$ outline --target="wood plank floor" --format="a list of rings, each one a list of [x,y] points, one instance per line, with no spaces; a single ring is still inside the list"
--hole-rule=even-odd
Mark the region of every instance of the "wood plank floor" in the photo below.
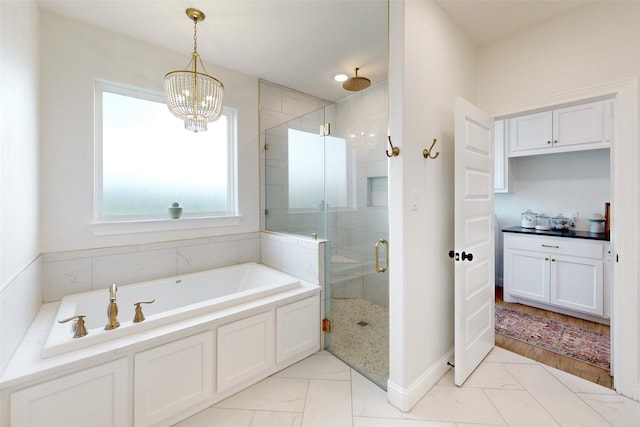
[[[496,334],[496,345],[529,358],[580,377],[609,388],[613,387],[613,379],[608,371],[574,359],[554,353],[539,347],[498,334]],[[601,333],[610,334],[610,329],[608,325],[604,325],[545,310],[516,303],[504,302],[502,298],[502,288],[496,286],[496,303],[513,309],[579,327]]]

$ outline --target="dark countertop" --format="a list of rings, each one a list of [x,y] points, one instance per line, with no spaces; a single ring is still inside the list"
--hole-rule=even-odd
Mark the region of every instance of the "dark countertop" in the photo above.
[[[582,230],[551,230],[547,231],[523,228],[519,226],[514,226],[501,230],[504,232],[516,233],[532,235],[540,235],[558,237],[575,238],[605,241],[610,241],[610,233],[594,233]]]

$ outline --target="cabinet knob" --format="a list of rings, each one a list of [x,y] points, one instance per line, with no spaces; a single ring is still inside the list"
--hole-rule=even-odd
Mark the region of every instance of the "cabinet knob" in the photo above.
[[[549,140],[548,139],[547,144],[551,144],[551,141]]]
[[[558,144],[558,142],[559,141],[555,140],[553,142],[554,146],[556,144]]]
[[[556,262],[556,259],[551,259],[552,262]]]

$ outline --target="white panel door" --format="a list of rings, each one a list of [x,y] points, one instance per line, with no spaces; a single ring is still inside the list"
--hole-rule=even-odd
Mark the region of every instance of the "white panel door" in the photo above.
[[[455,262],[455,383],[460,387],[494,346],[495,341],[494,320],[494,199],[494,156],[493,119],[462,98],[455,98],[455,229],[453,258]]]

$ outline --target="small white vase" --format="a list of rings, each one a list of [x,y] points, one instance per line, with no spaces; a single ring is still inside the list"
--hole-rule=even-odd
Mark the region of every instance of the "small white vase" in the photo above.
[[[183,209],[179,204],[178,202],[173,202],[171,206],[168,209],[169,215],[171,219],[178,219],[181,217]]]

